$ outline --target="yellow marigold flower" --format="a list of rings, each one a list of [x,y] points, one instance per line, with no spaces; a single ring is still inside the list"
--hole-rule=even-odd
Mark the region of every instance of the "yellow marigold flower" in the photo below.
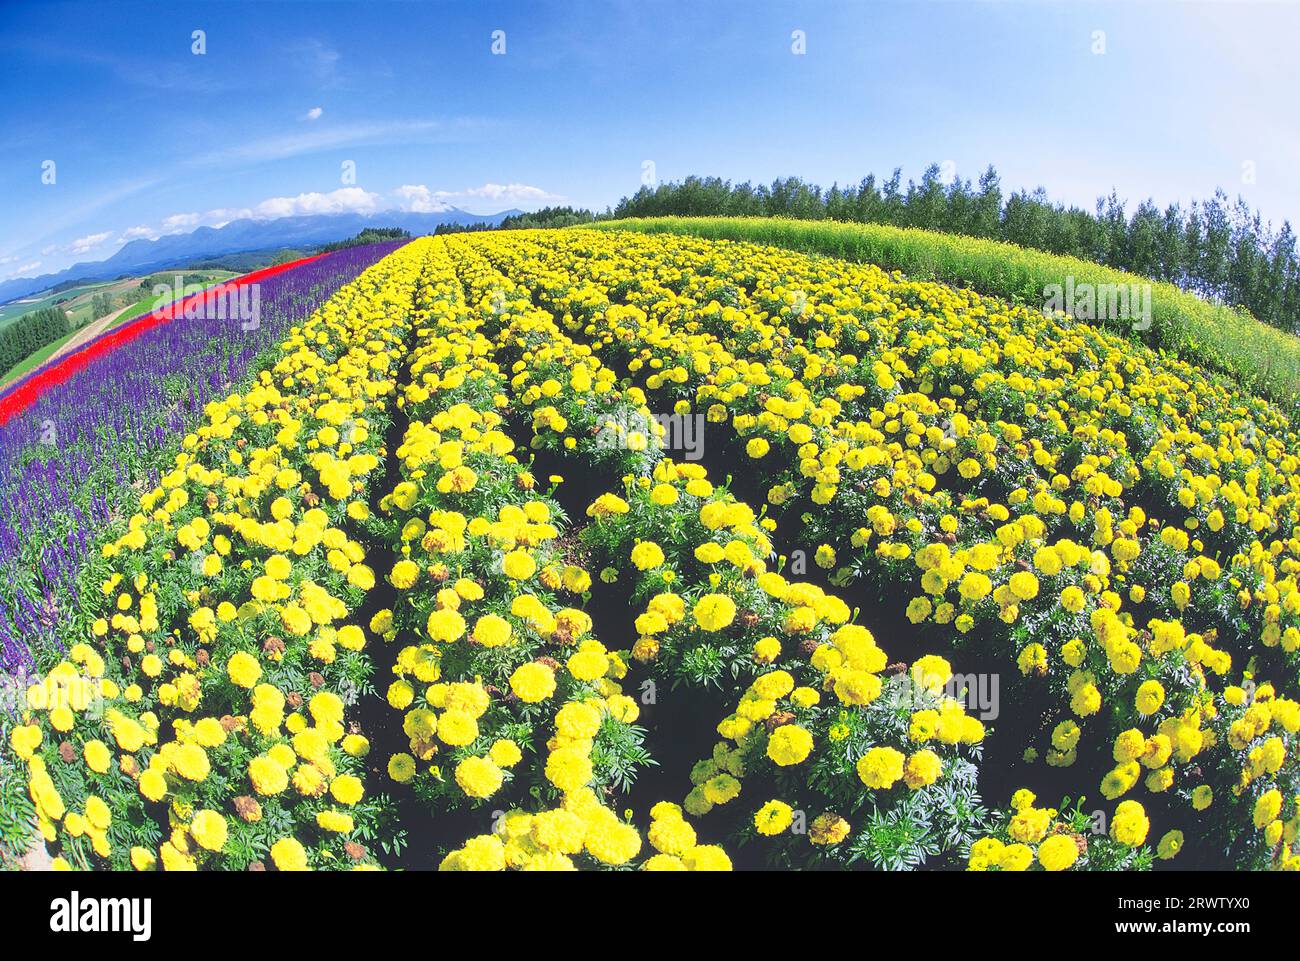
[[[609,667],[609,659],[603,652],[596,650],[588,650],[578,652],[567,659],[566,666],[571,674],[580,681],[593,681],[604,676]]]
[[[562,791],[574,791],[586,785],[591,779],[593,772],[591,763],[587,754],[575,748],[565,747],[558,747],[548,756],[545,768],[545,774],[548,780]]]
[[[708,594],[703,596],[695,603],[692,613],[697,624],[706,631],[720,631],[732,623],[736,613],[736,605],[729,596],[717,594]]]
[[[1164,860],[1169,860],[1176,856],[1183,846],[1184,842],[1183,832],[1176,830],[1169,830],[1160,840],[1157,846],[1157,856]]]
[[[283,792],[289,785],[288,773],[284,765],[267,755],[261,755],[252,759],[249,764],[249,775],[255,791],[259,794],[269,796]]]
[[[189,828],[190,834],[198,845],[210,851],[220,851],[226,842],[228,830],[224,817],[217,812],[210,810],[201,810],[194,815]]]
[[[1046,871],[1059,871],[1068,869],[1077,861],[1079,854],[1078,846],[1072,837],[1062,834],[1057,834],[1045,839],[1039,846],[1037,854],[1039,861]]]
[[[731,861],[722,848],[715,845],[700,845],[691,849],[682,855],[682,860],[688,871],[732,871]]]
[[[525,703],[539,703],[552,695],[556,689],[555,672],[547,665],[539,662],[529,662],[515,669],[510,678],[511,690]]]
[[[659,545],[652,541],[642,541],[633,547],[630,557],[632,563],[639,570],[644,571],[657,568],[665,563],[665,555]]]
[[[790,805],[778,800],[770,800],[764,804],[754,816],[754,825],[759,834],[770,836],[781,834],[789,828],[793,821],[793,810]]]
[[[801,763],[811,752],[813,745],[813,738],[810,732],[796,724],[786,724],[776,729],[769,738],[766,750],[766,756],[779,766],[789,766]]]
[[[523,550],[513,550],[504,555],[503,562],[503,570],[508,577],[515,580],[525,580],[531,577],[536,570],[536,563],[531,554]]]
[[[231,681],[242,688],[251,689],[261,677],[262,670],[257,658],[246,652],[241,651],[231,656],[227,663],[227,673]]]
[[[1155,713],[1163,705],[1165,697],[1165,690],[1159,681],[1153,679],[1142,682],[1137,691],[1135,701],[1135,707],[1142,716],[1149,716]]]
[[[858,761],[856,767],[860,779],[868,787],[874,789],[887,789],[904,776],[904,767],[905,759],[902,753],[890,747],[875,747],[868,750]]]
[[[395,563],[389,575],[389,581],[396,589],[405,590],[413,587],[419,578],[421,567],[408,559],[403,559]]]
[[[407,783],[413,778],[416,771],[416,766],[414,758],[407,754],[396,754],[391,757],[387,765],[387,772],[391,778],[399,783]]]
[[[318,812],[315,819],[318,826],[323,830],[334,833],[347,834],[354,830],[355,824],[352,815],[341,811],[331,809]]]
[[[306,850],[301,843],[294,838],[290,837],[280,839],[273,844],[270,850],[272,860],[276,868],[281,871],[304,871],[309,870],[308,856]]]
[[[512,633],[511,623],[496,614],[486,614],[479,618],[474,627],[472,635],[474,641],[486,647],[493,648],[502,646],[510,642]]]
[[[1267,791],[1258,798],[1253,808],[1253,820],[1256,828],[1261,829],[1277,818],[1282,806],[1283,801],[1281,793],[1275,788]]]
[[[465,634],[466,628],[465,621],[458,611],[446,608],[433,611],[429,614],[426,624],[427,633],[432,640],[441,643],[451,643]]]
[[[488,753],[490,760],[499,767],[510,768],[517,764],[522,758],[522,753],[519,747],[513,740],[501,739],[493,743]]]
[[[167,795],[167,785],[164,775],[156,769],[150,768],[141,773],[138,783],[138,787],[142,796],[155,803]]]
[[[360,779],[353,775],[342,775],[334,780],[330,785],[330,793],[339,803],[349,806],[359,803],[364,794],[364,788]]]
[[[908,757],[904,767],[903,777],[908,787],[913,790],[932,784],[941,776],[943,767],[942,762],[938,755],[927,748],[914,753]]]
[[[455,769],[455,780],[468,797],[481,799],[489,797],[498,790],[503,782],[503,776],[500,768],[489,759],[470,756],[461,761]]]
[[[1110,826],[1110,835],[1112,839],[1129,847],[1138,847],[1145,841],[1149,827],[1149,821],[1141,804],[1135,801],[1122,801],[1117,807]]]

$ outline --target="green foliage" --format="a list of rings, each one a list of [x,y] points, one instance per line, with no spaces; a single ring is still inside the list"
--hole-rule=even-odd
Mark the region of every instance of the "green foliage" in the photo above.
[[[589,210],[558,206],[556,207],[546,207],[530,213],[523,213],[506,217],[499,226],[505,229],[557,228],[589,223],[595,219],[595,215]]]
[[[362,230],[354,237],[320,246],[320,252],[329,252],[355,246],[359,246],[386,241],[410,238],[409,232],[403,229],[394,227],[390,228],[368,227]]]
[[[25,855],[31,842],[32,826],[35,819],[34,807],[28,794],[25,771],[20,765],[0,764],[0,864],[9,861],[15,861]],[[8,723],[0,725],[0,730],[8,743]]]
[[[112,295],[106,292],[100,292],[92,296],[91,303],[91,315],[92,319],[98,319],[111,313],[114,309],[114,299]]]

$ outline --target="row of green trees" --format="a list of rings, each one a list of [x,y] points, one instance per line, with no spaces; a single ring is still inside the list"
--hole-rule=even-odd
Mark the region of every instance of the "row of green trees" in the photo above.
[[[0,329],[0,374],[5,373],[33,353],[71,333],[72,328],[64,311],[57,307],[47,307],[23,315]]]
[[[568,206],[548,206],[532,212],[526,212],[506,217],[500,223],[500,229],[558,228],[593,222],[596,217],[590,210],[578,209]]]
[[[117,301],[113,294],[106,292],[101,292],[93,295],[91,299],[91,315],[92,319],[98,319],[111,313],[117,308]]]
[[[1000,240],[1053,253],[1078,257],[1174,284],[1210,300],[1247,308],[1255,317],[1287,331],[1300,332],[1300,269],[1295,236],[1289,221],[1276,230],[1239,197],[1234,203],[1223,191],[1184,207],[1175,202],[1162,210],[1148,198],[1130,213],[1115,193],[1099,199],[1093,212],[1051,201],[1043,188],[1004,195],[997,172],[991,165],[975,183],[955,177],[945,181],[938,164],[928,167],[920,181],[902,184],[900,169],[882,183],[870,175],[854,187],[823,188],[796,178],[776,179],[771,185],[735,184],[715,177],[688,177],[683,181],[644,187],[620,201],[613,211],[615,217],[692,216],[775,216],[891,224]]]
[[[365,227],[356,236],[344,240],[320,245],[318,249],[322,253],[335,251],[349,247],[409,238],[411,233],[401,228],[393,227]]]

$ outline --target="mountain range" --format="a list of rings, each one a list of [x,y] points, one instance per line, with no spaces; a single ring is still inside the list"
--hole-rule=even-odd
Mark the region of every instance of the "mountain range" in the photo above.
[[[141,239],[129,242],[109,258],[98,262],[78,263],[58,272],[31,278],[16,278],[0,283],[0,304],[49,289],[66,281],[94,281],[141,274],[178,266],[198,258],[254,251],[328,243],[350,237],[367,227],[398,227],[416,236],[432,233],[441,224],[499,224],[505,217],[521,213],[516,208],[489,215],[478,215],[451,206],[435,212],[388,211],[371,214],[347,213],[291,216],[269,220],[240,219],[218,227],[200,227],[189,233],[166,235],[153,240]]]

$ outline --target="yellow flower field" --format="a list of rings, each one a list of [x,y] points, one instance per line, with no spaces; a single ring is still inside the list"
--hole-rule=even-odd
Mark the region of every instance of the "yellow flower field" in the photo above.
[[[289,334],[272,366],[218,404],[131,516],[106,533],[94,564],[93,631],[32,686],[6,752],[25,767],[38,832],[61,867],[153,870],[386,868],[715,870],[736,867],[1021,870],[1147,869],[1159,865],[1295,870],[1300,812],[1300,440],[1283,410],[1182,362],[1081,322],[866,266],[742,243],[606,230],[483,232],[415,240],[371,267]]]

